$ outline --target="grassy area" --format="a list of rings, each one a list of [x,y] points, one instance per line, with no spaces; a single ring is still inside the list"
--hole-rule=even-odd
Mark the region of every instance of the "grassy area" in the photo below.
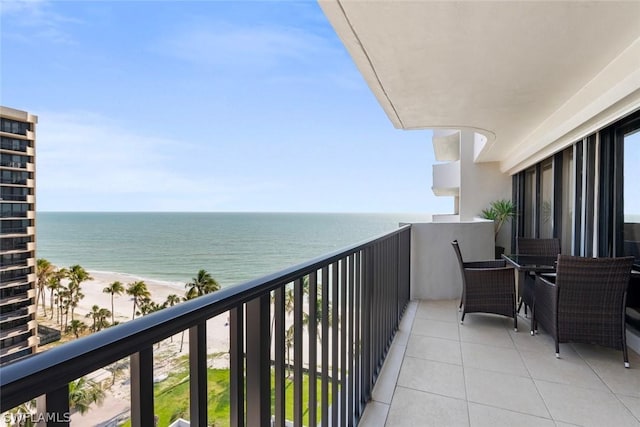
[[[189,383],[188,372],[172,373],[165,381],[155,386],[155,413],[159,417],[158,426],[166,426],[178,418],[189,419]],[[219,427],[229,426],[230,399],[229,369],[208,369],[208,415],[209,425]],[[286,418],[293,421],[293,381],[286,380]],[[309,384],[308,375],[303,376],[303,392],[304,424],[308,426],[308,396]],[[317,385],[318,397],[320,394],[320,381]],[[272,396],[274,395],[273,390],[274,378],[272,372]],[[126,422],[125,426],[130,426],[130,422]],[[319,403],[317,403],[319,417]],[[272,413],[274,403],[272,401]]]

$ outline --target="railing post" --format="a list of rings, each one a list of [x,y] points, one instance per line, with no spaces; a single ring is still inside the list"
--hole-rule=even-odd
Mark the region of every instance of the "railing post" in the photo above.
[[[229,351],[230,355],[230,423],[231,427],[241,427],[245,425],[245,410],[244,399],[245,393],[244,380],[245,376],[244,361],[244,327],[243,306],[241,305],[229,311],[230,321],[230,347]]]
[[[148,347],[130,356],[131,412],[131,423],[132,427],[146,427],[155,426],[153,383],[153,351],[152,347]]]
[[[269,330],[270,320],[269,310],[270,299],[268,294],[257,298],[247,303],[247,353],[246,357],[247,407],[247,425],[254,426],[268,426],[270,422],[270,356]]]
[[[371,396],[372,380],[372,370],[371,366],[373,357],[372,353],[373,349],[372,345],[371,328],[371,324],[372,320],[370,314],[373,290],[372,253],[372,247],[370,246],[363,249],[362,262],[362,270],[363,278],[361,286],[361,324],[362,330],[361,335],[362,345],[361,349],[362,359],[362,363],[361,390],[360,399],[362,406],[366,405]]]
[[[207,364],[206,341],[206,322],[204,321],[189,329],[189,365],[190,387],[190,423],[196,426],[207,425]]]
[[[294,282],[294,344],[294,425],[299,426],[303,426],[303,405],[302,401],[303,387],[303,298],[303,283],[302,279],[296,279]]]
[[[44,415],[45,421],[47,426],[61,426],[68,427],[70,423],[69,392],[69,387],[67,383],[58,389],[46,394],[46,412]]]
[[[309,276],[309,293],[308,297],[309,317],[308,329],[309,335],[309,363],[308,367],[309,377],[309,403],[308,407],[309,413],[308,422],[310,426],[316,426],[317,424],[317,360],[317,310],[317,284],[317,271],[312,271]]]
[[[275,422],[274,427],[285,427],[286,418],[285,395],[286,388],[285,373],[286,369],[285,364],[285,356],[284,352],[286,351],[285,336],[285,290],[283,286],[274,291],[274,311],[273,315],[274,331],[274,344],[275,396]]]

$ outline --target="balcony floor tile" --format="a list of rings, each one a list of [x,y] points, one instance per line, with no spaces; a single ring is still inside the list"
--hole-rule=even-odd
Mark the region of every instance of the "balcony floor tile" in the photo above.
[[[425,392],[409,389],[402,387],[397,387],[389,412],[387,419],[386,426],[404,427],[402,426],[412,427],[419,426],[424,427],[459,426],[464,427],[469,426],[467,403],[465,400],[451,398]]]
[[[599,425],[640,426],[640,356],[629,348],[630,370],[623,367],[622,352],[593,345],[577,344],[561,344],[560,359],[556,359],[553,341],[542,329],[534,337],[529,334],[529,319],[519,315],[518,321],[519,331],[514,333],[512,320],[500,316],[468,314],[463,325],[459,325],[458,300],[442,301],[413,301],[409,305],[373,393],[373,399],[367,406],[361,425],[368,426],[445,426],[496,426],[500,425],[541,426]]]
[[[457,341],[459,340],[458,324],[456,322],[452,322],[420,318],[416,317],[414,321],[412,331],[411,329],[411,334],[439,338],[449,339]]]
[[[494,407],[470,402],[469,409],[470,423],[472,427],[486,427],[507,426],[530,427],[555,427],[556,425],[552,419],[539,417]]]
[[[418,335],[412,335],[409,339],[406,351],[406,356],[413,357],[435,361],[462,365],[462,360],[460,343],[457,341]]]
[[[590,389],[539,380],[535,380],[537,386],[554,419],[565,422],[585,426],[638,426],[640,421],[631,413],[615,395],[610,392]]]
[[[519,352],[514,348],[511,349],[480,344],[466,343],[462,343],[462,351],[463,363],[465,367],[474,368],[516,375],[525,376],[529,374],[523,362]]]
[[[461,399],[466,399],[465,384],[462,366],[409,357],[405,357],[398,379],[398,386],[442,395]]]
[[[550,419],[550,415],[531,378],[465,367],[465,379],[469,401],[488,405]]]

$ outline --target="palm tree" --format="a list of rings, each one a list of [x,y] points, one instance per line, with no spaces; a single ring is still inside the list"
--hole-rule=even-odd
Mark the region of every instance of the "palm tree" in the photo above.
[[[69,298],[71,302],[70,304],[71,310],[71,319],[74,320],[74,311],[80,299],[84,298],[84,294],[81,293],[81,283],[93,279],[85,269],[79,265],[74,265],[69,268],[68,275],[69,283],[68,287],[70,294]]]
[[[219,285],[207,271],[203,269],[198,271],[197,276],[198,277],[192,278],[192,282],[186,284],[184,288],[187,288],[187,294],[190,298],[189,299],[200,296],[217,291],[221,288]]]
[[[69,326],[69,330],[77,337],[75,338],[79,338],[80,333],[84,332],[87,328],[87,325],[83,322],[79,320],[75,319],[72,319]]]
[[[99,331],[106,327],[111,326],[110,325],[107,319],[108,318],[112,316],[112,312],[106,308],[100,308],[96,316],[96,327],[97,331]]]
[[[181,302],[181,298],[174,294],[170,294],[169,296],[168,294],[165,304],[167,306],[172,307],[177,304]]]
[[[91,317],[92,319],[92,325],[90,328],[91,331],[94,332],[96,331],[97,318],[99,314],[100,308],[98,305],[93,305],[91,311],[84,316],[88,318]]]
[[[122,283],[118,281],[114,281],[108,286],[103,289],[103,292],[111,294],[111,308],[112,324],[115,324],[115,320],[114,315],[115,317],[114,304],[114,295],[120,295],[126,291]]]
[[[135,281],[137,282],[130,283],[126,291],[127,294],[133,297],[133,310],[132,319],[135,319],[136,309],[138,306],[145,298],[149,298],[151,295],[144,281]]]
[[[140,302],[140,307],[139,305],[140,310],[136,314],[146,315],[162,309],[166,308],[166,304],[159,304],[155,302],[148,297],[144,297]]]
[[[57,308],[59,313],[59,293],[62,287],[61,283],[62,279],[67,278],[68,270],[65,268],[61,268],[54,271],[51,275],[47,284],[50,291],[50,304],[51,312],[50,319],[53,319],[54,293]]]
[[[70,292],[68,288],[64,286],[60,286],[57,295],[57,302],[59,318],[61,330],[66,330],[66,326],[68,322],[68,315],[70,300]]]
[[[206,270],[202,269],[197,272],[197,277],[192,278],[192,282],[186,284],[185,287],[187,289],[183,301],[185,301],[210,293],[220,290],[220,286]],[[181,353],[182,351],[184,340],[184,331],[182,331],[180,351]]]
[[[37,275],[36,276],[37,280],[36,284],[37,288],[36,307],[36,313],[37,311],[37,306],[40,300],[42,300],[42,306],[44,313],[45,318],[46,316],[46,309],[44,289],[51,277],[55,273],[56,267],[47,260],[43,258],[37,259],[36,268]]]
[[[180,297],[174,294],[169,294],[171,295],[168,295],[166,300],[164,304],[166,306],[172,307],[182,301]],[[173,334],[170,338],[170,342],[173,342]]]
[[[101,384],[91,380],[87,380],[85,376],[69,383],[69,408],[74,411],[77,411],[83,414],[87,412],[93,403],[102,404],[106,395],[105,391]]]

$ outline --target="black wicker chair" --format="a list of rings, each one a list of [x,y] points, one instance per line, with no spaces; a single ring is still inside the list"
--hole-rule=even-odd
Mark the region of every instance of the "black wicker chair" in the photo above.
[[[598,344],[604,346],[622,350],[625,367],[629,367],[626,339],[625,310],[627,290],[633,261],[633,257],[614,258],[589,258],[559,255],[555,283],[549,277],[537,276],[535,282],[535,296],[532,319],[532,331],[538,324],[554,338],[555,342],[556,357],[559,357],[559,343],[574,342]]]
[[[460,266],[463,287],[460,308],[462,313],[461,322],[462,324],[466,313],[491,313],[514,318],[514,329],[517,330],[517,317],[514,273],[512,268],[506,266],[505,260],[478,261],[474,262],[464,262],[460,250],[457,240],[453,240],[452,244]]]
[[[556,238],[541,239],[531,238],[517,237],[516,244],[516,253],[519,255],[529,255],[549,257],[557,257],[560,253],[560,240]],[[526,317],[527,313],[527,308],[533,306],[535,274],[525,274],[520,277],[525,279],[518,282],[518,293],[520,301],[517,310],[518,313],[524,304]]]

